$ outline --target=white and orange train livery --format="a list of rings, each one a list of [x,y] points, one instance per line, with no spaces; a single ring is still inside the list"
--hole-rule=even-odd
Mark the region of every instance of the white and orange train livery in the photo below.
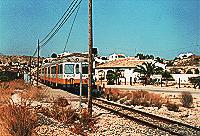
[[[54,61],[50,63],[45,63],[41,68],[40,78],[41,82],[47,85],[54,87],[62,88],[68,90],[74,91],[78,91],[78,89],[80,85],[80,75],[81,65],[82,67],[82,83],[83,91],[87,92],[88,80],[88,63],[86,62],[72,62],[65,60],[62,60],[58,61]]]

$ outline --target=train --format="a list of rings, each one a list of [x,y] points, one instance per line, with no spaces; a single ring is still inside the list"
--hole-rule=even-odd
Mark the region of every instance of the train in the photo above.
[[[70,61],[69,59],[67,60],[58,60],[47,63],[45,63],[41,66],[40,75],[40,80],[42,83],[55,88],[60,88],[69,91],[77,92],[78,93],[80,89],[80,72],[82,69],[82,84],[83,94],[87,94],[88,88],[88,62],[81,62],[76,60],[74,61]]]

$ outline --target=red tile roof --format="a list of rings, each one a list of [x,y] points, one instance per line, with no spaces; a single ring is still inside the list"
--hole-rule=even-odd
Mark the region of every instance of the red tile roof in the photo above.
[[[137,67],[137,65],[142,65],[143,63],[147,61],[148,60],[140,60],[133,58],[127,58],[123,59],[120,59],[113,61],[108,62],[104,64],[102,64],[96,67],[97,69],[108,68],[130,68]]]

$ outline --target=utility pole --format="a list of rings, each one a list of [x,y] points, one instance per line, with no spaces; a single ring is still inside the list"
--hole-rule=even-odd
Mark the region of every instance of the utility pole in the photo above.
[[[79,100],[80,98],[79,102],[80,100],[79,106],[79,110],[81,110],[82,104],[81,106],[82,100],[82,62],[80,62],[80,96]]]
[[[30,85],[31,83],[32,78],[31,80],[32,77],[31,76],[31,67],[32,61],[32,57],[30,55]]]
[[[89,60],[88,73],[88,81],[89,79],[88,84],[88,111],[90,115],[91,117],[92,115],[92,98],[91,94],[92,90],[92,81],[93,77],[92,76],[93,62],[92,49],[93,45],[92,28],[92,0],[88,0],[88,44],[89,52],[88,56]]]
[[[38,88],[39,76],[39,49],[40,51],[39,42],[39,38],[38,40],[38,54],[37,67],[37,86]]]

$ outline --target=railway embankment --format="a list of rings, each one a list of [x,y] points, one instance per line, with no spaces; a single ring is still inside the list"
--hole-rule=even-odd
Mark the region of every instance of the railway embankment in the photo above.
[[[157,87],[149,85],[147,86],[131,86],[125,85],[127,86],[121,85],[117,86],[113,85],[107,85],[105,91],[108,92],[110,91],[110,97],[119,103],[123,103],[127,105],[131,105],[133,108],[163,116],[178,120],[192,125],[200,127],[200,89],[187,88],[165,87]],[[184,107],[182,103],[182,93],[184,92],[188,92],[191,94],[192,98],[192,103],[190,107]],[[142,93],[143,97],[139,98],[138,103],[137,105],[137,101],[138,97],[136,96],[137,97],[130,96],[134,93],[132,92],[144,92],[146,93]],[[158,106],[157,107],[154,103],[150,102],[151,100],[155,100]],[[135,100],[136,101],[130,100],[134,98]],[[152,97],[153,98],[148,98],[148,97]],[[120,96],[117,95],[122,95]],[[122,98],[120,97],[123,96]],[[130,103],[132,102],[133,104]]]
[[[122,135],[141,135],[166,135],[167,133],[161,130],[152,128],[138,123],[117,115],[113,113],[93,105],[93,118],[89,118],[87,113],[85,110],[88,104],[82,103],[82,109],[80,113],[79,108],[79,96],[75,95],[63,90],[59,89],[53,89],[50,87],[40,84],[39,83],[39,88],[28,86],[20,81],[5,84],[1,84],[1,111],[7,111],[6,117],[13,117],[7,109],[12,108],[20,108],[16,115],[18,115],[18,121],[25,119],[29,123],[24,125],[33,132],[31,136],[48,136],[81,135]],[[163,112],[163,116],[171,116],[174,120],[181,117],[178,115],[185,113],[181,118],[184,118],[187,122],[191,124],[198,125],[199,111],[196,107],[197,107],[198,103],[196,103],[199,99],[194,96],[194,105],[190,108],[180,107],[179,112],[169,111],[164,105],[159,108],[155,107],[148,106],[148,107],[136,105],[134,108],[157,114],[161,114],[157,112]],[[12,135],[10,131],[11,128],[7,129],[10,124],[5,125],[11,121],[9,120],[2,120],[6,118],[1,118],[1,128],[2,128],[0,132],[3,135]],[[11,104],[15,103],[17,105],[11,105],[6,108],[7,100],[13,100]],[[174,95],[170,95],[170,99],[175,101],[179,101],[179,99],[174,97]],[[71,119],[68,117],[75,117],[75,120],[70,120],[73,122],[71,123],[64,122]],[[16,118],[9,118],[16,123]],[[23,110],[25,111],[26,114],[20,114],[24,112],[19,112]],[[87,101],[85,97],[82,102]],[[125,88],[124,92],[128,92]],[[29,126],[30,124],[34,125],[31,127]]]

